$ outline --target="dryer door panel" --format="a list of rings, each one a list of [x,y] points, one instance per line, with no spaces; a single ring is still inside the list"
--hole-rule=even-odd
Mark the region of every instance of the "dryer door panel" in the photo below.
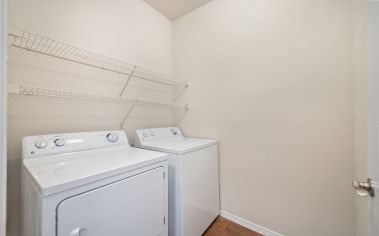
[[[139,174],[106,186],[72,197],[67,199],[60,203],[57,209],[57,236],[104,236],[108,235],[113,236],[150,236],[163,235],[166,231],[164,219],[167,205],[166,198],[164,174],[164,168],[158,168]]]

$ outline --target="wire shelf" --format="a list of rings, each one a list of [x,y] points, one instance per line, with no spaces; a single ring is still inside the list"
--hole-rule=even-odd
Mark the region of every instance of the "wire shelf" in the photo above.
[[[91,101],[95,102],[114,103],[121,103],[137,105],[151,106],[158,107],[176,109],[188,109],[187,105],[184,106],[178,103],[169,103],[155,102],[151,101],[132,98],[118,97],[107,96],[71,91],[57,89],[45,88],[26,86],[14,84],[8,84],[8,93],[13,94],[17,94],[29,96],[33,96],[52,97],[68,99],[79,100]]]
[[[95,68],[112,72],[127,76],[128,77],[127,84],[130,79],[134,78],[170,86],[174,86],[181,85],[188,86],[188,83],[184,81],[177,81],[168,79],[167,77],[158,73],[124,62],[76,47],[27,31],[22,31],[18,34],[13,33],[9,34],[10,40],[10,45],[13,47],[22,49],[44,55],[88,66]]]

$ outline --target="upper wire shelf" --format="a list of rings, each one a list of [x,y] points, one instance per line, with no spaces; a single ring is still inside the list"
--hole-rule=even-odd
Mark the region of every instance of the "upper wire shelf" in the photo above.
[[[165,76],[149,70],[124,62],[76,47],[27,31],[21,31],[19,34],[13,33],[8,34],[11,46],[44,55],[88,66],[95,68],[112,72],[127,76],[128,78],[123,89],[124,91],[131,78],[134,78],[152,82],[169,86],[179,86],[181,85],[188,86],[188,82],[182,81],[170,80]]]

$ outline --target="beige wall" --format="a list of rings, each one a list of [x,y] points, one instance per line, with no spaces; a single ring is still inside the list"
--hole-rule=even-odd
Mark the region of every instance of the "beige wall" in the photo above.
[[[283,234],[293,236],[354,236],[354,199],[351,183],[354,173],[354,130],[352,32],[352,6],[350,0],[291,0],[287,1],[271,0],[215,0],[174,22],[174,79],[190,79],[191,87],[182,95],[175,96],[192,105],[191,111],[185,116],[177,114],[177,122],[186,135],[216,138],[220,140],[221,200],[223,210]]]
[[[24,29],[30,31],[80,47],[144,67],[171,76],[172,68],[172,22],[158,13],[153,9],[140,0],[88,0],[78,1],[74,0],[62,1],[36,0],[11,0],[9,4],[9,30],[16,30]],[[10,95],[8,104],[9,132],[8,138],[9,144],[9,186],[8,190],[9,206],[9,236],[18,235],[20,209],[19,174],[21,151],[21,140],[23,136],[52,133],[88,131],[118,129],[122,119],[128,108],[124,105],[106,105],[99,103],[95,103]],[[9,72],[9,82],[42,87],[59,88],[115,96],[119,94],[126,78],[109,73],[48,58],[34,54],[30,54],[20,50],[11,49],[8,66]],[[147,107],[136,107],[124,127],[128,134],[131,141],[135,129],[143,127],[172,125],[172,114],[170,110]],[[126,96],[165,102],[172,101],[172,91],[170,87],[159,86],[149,83],[144,83],[133,80],[127,90]]]

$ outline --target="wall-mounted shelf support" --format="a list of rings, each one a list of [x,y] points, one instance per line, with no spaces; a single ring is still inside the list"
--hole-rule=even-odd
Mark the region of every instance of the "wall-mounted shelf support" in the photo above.
[[[130,114],[133,110],[135,106],[135,104],[133,104],[128,110],[120,125],[120,128],[123,129],[124,125],[126,122],[126,121]]]
[[[129,83],[134,74],[137,67],[138,66],[134,66],[134,68],[132,70],[131,74],[129,75],[127,80],[124,85],[120,93],[119,97],[123,97],[123,93],[124,94]]]

